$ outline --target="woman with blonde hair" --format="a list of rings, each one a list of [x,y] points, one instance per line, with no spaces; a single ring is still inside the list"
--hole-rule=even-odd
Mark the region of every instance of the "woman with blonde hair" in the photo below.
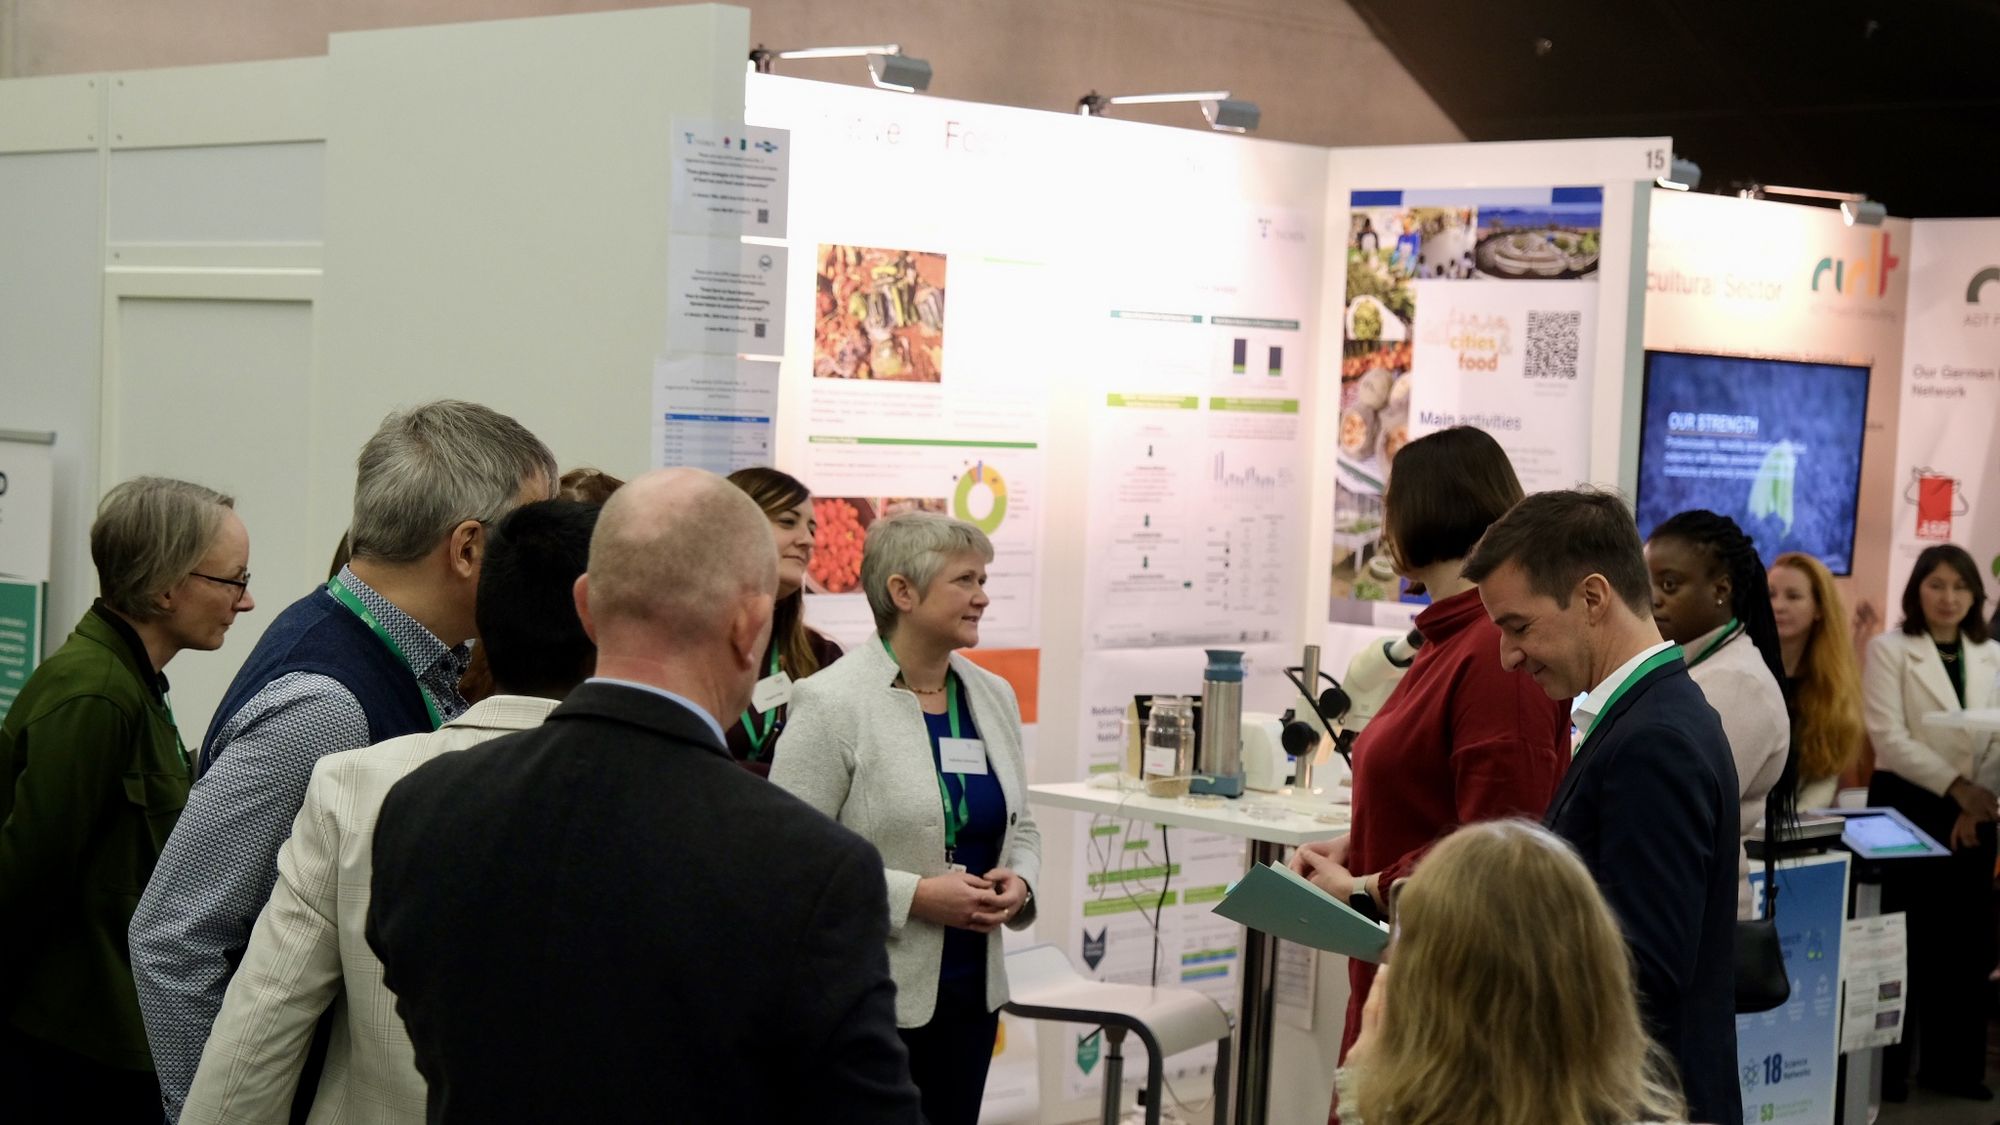
[[[1778,556],[1769,570],[1768,586],[1786,674],[1782,685],[1791,715],[1798,758],[1798,809],[1832,807],[1842,773],[1856,760],[1865,736],[1859,667],[1854,654],[1847,612],[1827,568],[1813,556],[1791,551]]]
[[[1338,1076],[1342,1125],[1618,1125],[1684,1121],[1685,1111],[1668,1059],[1643,1030],[1626,942],[1587,868],[1563,840],[1529,821],[1502,819],[1462,827],[1432,849],[1398,893],[1390,964],[1376,978],[1359,1037]]]

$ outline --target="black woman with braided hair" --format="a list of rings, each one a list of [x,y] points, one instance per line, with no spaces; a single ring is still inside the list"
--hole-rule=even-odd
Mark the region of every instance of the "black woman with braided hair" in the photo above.
[[[1731,518],[1704,509],[1678,513],[1655,527],[1644,546],[1653,592],[1653,613],[1662,636],[1684,648],[1690,674],[1720,718],[1736,765],[1739,797],[1739,918],[1752,916],[1747,861],[1740,842],[1764,815],[1767,799],[1773,796],[1782,821],[1789,821],[1795,812],[1796,758],[1782,689],[1783,663],[1781,644],[1769,598],[1766,569],[1751,540]]]

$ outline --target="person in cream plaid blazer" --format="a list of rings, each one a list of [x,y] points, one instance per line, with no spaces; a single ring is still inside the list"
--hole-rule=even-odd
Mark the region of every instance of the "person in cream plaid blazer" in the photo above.
[[[593,668],[595,650],[576,615],[571,590],[585,566],[597,508],[562,500],[531,504],[512,513],[493,531],[480,576],[475,616],[498,691],[434,732],[392,739],[366,748],[329,755],[316,763],[303,806],[278,857],[279,881],[253,929],[243,961],[232,979],[180,1119],[183,1123],[269,1123],[288,1120],[315,1025],[330,1006],[335,1019],[309,1122],[424,1122],[427,1090],[380,962],[365,940],[375,821],[390,787],[416,768],[442,754],[463,751],[507,733],[535,728]]]

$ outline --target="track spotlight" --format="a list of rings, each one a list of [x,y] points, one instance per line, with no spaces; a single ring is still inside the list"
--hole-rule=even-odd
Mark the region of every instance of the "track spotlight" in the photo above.
[[[1693,191],[1699,186],[1701,175],[1700,166],[1691,160],[1675,155],[1672,160],[1668,175],[1656,179],[1656,184],[1660,187],[1680,191]]]
[[[775,51],[760,45],[749,53],[750,66],[756,73],[772,73],[773,62],[780,59],[866,58],[873,84],[881,88],[914,93],[927,89],[932,77],[932,68],[928,61],[904,54],[897,43],[867,46],[810,48]]]
[[[1242,133],[1255,129],[1260,121],[1260,110],[1255,102],[1232,98],[1229,90],[1184,93],[1120,95],[1107,96],[1092,91],[1078,100],[1077,113],[1087,116],[1103,116],[1110,106],[1138,104],[1199,103],[1210,127],[1218,131]]]

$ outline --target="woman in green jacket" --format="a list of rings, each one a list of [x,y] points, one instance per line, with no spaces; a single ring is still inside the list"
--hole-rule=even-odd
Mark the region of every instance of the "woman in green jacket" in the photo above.
[[[0,722],[0,1084],[13,1120],[160,1121],[162,1108],[129,966],[126,935],[134,908],[189,792],[192,765],[177,731],[162,670],[178,651],[218,649],[235,615],[255,607],[248,591],[248,535],[230,497],[185,482],[143,476],[114,487],[101,502],[90,538],[101,594],[61,648],[35,669]]]

